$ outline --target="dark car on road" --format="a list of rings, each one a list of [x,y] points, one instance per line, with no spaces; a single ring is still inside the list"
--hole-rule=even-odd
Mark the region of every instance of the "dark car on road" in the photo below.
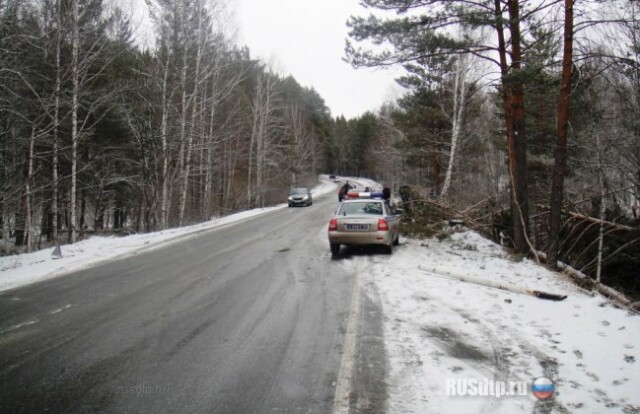
[[[293,188],[289,194],[288,203],[289,207],[298,206],[309,206],[313,204],[312,195],[310,189],[306,188]]]

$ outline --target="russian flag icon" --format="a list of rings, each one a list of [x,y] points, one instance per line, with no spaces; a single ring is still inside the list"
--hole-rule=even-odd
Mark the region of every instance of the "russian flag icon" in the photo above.
[[[553,382],[549,379],[545,377],[541,377],[534,380],[534,381],[531,387],[532,392],[535,397],[539,399],[546,399],[551,398],[555,391],[555,386]]]

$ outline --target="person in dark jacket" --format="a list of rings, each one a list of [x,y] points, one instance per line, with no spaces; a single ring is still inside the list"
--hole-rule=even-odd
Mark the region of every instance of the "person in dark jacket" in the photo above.
[[[347,194],[349,190],[353,188],[349,183],[347,180],[344,185],[341,188],[338,194],[339,202],[342,202],[344,198]]]
[[[382,188],[383,199],[388,202],[390,201],[391,191],[389,187],[386,183],[383,183],[383,190]]]

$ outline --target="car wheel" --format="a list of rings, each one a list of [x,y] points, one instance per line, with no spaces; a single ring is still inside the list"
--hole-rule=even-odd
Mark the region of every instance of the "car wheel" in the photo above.
[[[398,246],[399,244],[399,236],[398,234],[394,240],[393,244],[394,246]]]
[[[338,255],[340,251],[340,244],[335,244],[331,243],[330,246],[331,254],[334,256]]]
[[[386,254],[391,255],[393,252],[393,243],[390,245],[386,245],[384,246],[384,250]]]

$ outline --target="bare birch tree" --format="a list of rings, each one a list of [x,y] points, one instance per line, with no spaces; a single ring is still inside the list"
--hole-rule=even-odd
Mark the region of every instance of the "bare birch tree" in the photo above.
[[[80,43],[79,32],[79,11],[78,0],[71,0],[71,19],[70,23],[72,27],[72,56],[70,66],[72,85],[71,95],[72,99],[71,110],[71,140],[72,146],[71,151],[71,175],[70,204],[70,220],[69,225],[70,239],[71,243],[75,243],[76,239],[76,202],[77,168],[78,125],[79,89],[79,68],[78,59]]]
[[[289,133],[291,137],[291,147],[292,147],[290,160],[291,182],[291,186],[298,186],[298,179],[301,172],[305,171],[305,167],[312,163],[315,148],[312,134],[309,130],[297,105],[294,104],[289,106],[287,112]]]
[[[469,56],[462,55],[457,58],[455,63],[454,82],[452,91],[453,101],[450,118],[451,124],[451,142],[449,154],[449,159],[444,181],[440,196],[444,198],[447,196],[451,183],[451,179],[457,153],[459,142],[461,138],[460,135],[463,127],[465,110],[470,97],[469,88],[471,81],[470,77],[471,65],[471,60]]]
[[[184,47],[184,57],[182,73],[183,90],[182,99],[183,106],[181,120],[181,141],[186,138],[186,144],[183,168],[182,169],[182,177],[179,206],[179,226],[183,226],[186,204],[189,179],[193,149],[193,143],[195,124],[198,107],[198,93],[201,80],[201,66],[203,49],[204,33],[204,7],[201,1],[197,1],[195,5],[196,9],[195,14],[195,18],[197,22],[193,41],[196,49],[195,66],[192,76],[193,86],[188,103],[186,99],[186,87],[187,55],[188,47]],[[186,132],[186,114],[189,109],[191,110],[190,125],[191,131]],[[183,18],[183,28],[187,26],[187,21]],[[183,8],[181,16],[186,17],[186,12]],[[185,39],[189,36],[185,32]]]
[[[52,188],[51,211],[52,218],[51,223],[51,237],[53,242],[58,243],[58,228],[59,224],[58,219],[59,212],[58,203],[59,179],[58,178],[58,153],[60,122],[61,88],[62,79],[61,53],[62,41],[62,30],[63,26],[61,0],[56,0],[56,7],[55,49],[55,72],[54,95],[54,107],[52,154]]]
[[[270,149],[269,135],[274,121],[275,103],[277,92],[274,75],[269,72],[260,72],[257,77],[252,106],[252,131],[250,141],[247,193],[248,201],[250,206],[264,206],[264,186],[266,182],[266,170],[267,156]],[[255,153],[255,190],[252,190],[251,184],[253,177],[253,160]]]
[[[167,140],[169,111],[170,113],[169,104],[171,100],[168,89],[169,87],[168,83],[170,59],[171,56],[166,45],[165,50],[166,56],[162,70],[161,97],[161,123],[160,127],[162,168],[160,176],[161,180],[160,223],[161,229],[166,229],[168,226],[168,170],[169,157]]]
[[[224,45],[222,41],[218,41],[208,66],[208,99],[204,99],[209,107],[208,121],[208,128],[203,141],[206,160],[205,164],[204,201],[202,208],[202,216],[204,220],[211,215],[211,195],[214,179],[214,173],[217,173],[221,186],[219,190],[223,201],[228,199],[232,184],[238,152],[231,142],[238,137],[238,132],[233,123],[240,111],[238,103],[230,105],[226,111],[221,111],[221,106],[229,101],[237,87],[247,76],[247,67],[243,67],[239,70],[230,70],[236,65],[232,65]]]

